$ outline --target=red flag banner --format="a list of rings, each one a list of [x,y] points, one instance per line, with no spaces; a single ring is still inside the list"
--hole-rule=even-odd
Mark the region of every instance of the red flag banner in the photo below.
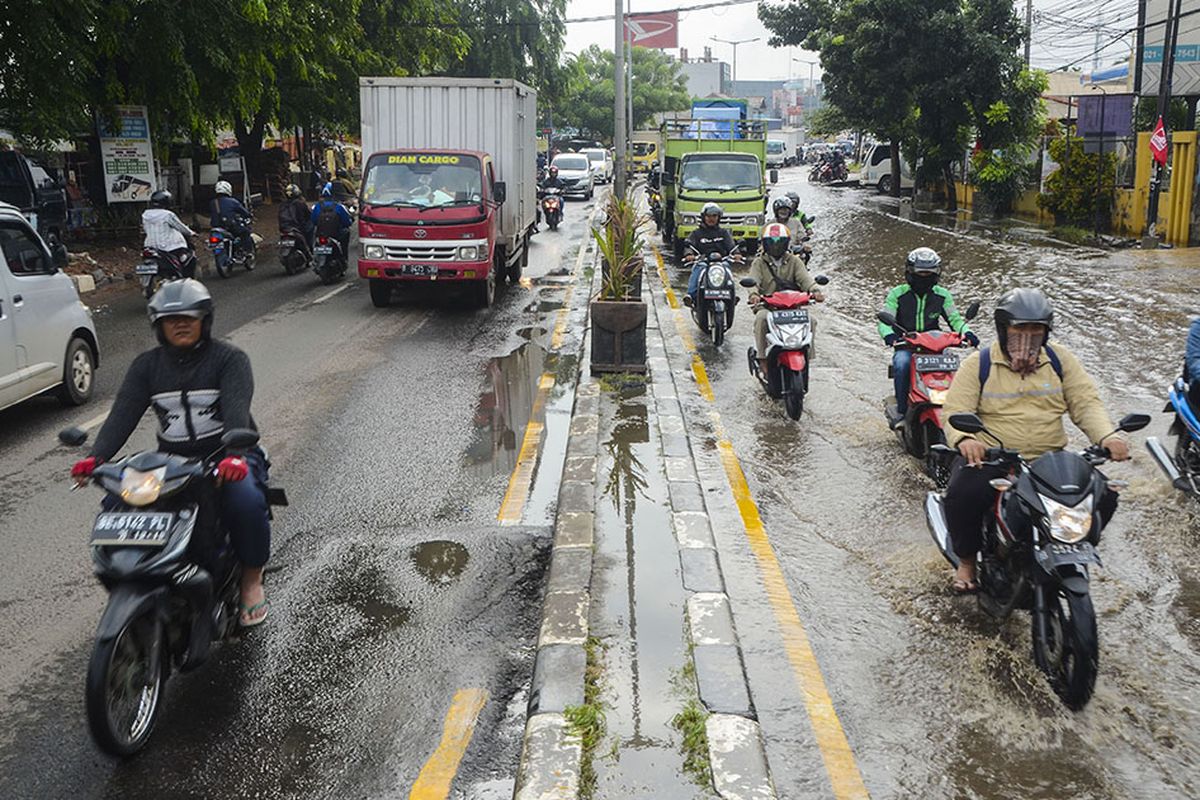
[[[1168,157],[1168,141],[1162,117],[1159,116],[1156,127],[1150,138],[1150,146],[1151,152],[1155,161],[1162,165],[1166,164]]]
[[[658,13],[632,14],[625,17],[626,29],[633,45],[649,48],[670,49],[678,47],[678,12],[662,12]]]

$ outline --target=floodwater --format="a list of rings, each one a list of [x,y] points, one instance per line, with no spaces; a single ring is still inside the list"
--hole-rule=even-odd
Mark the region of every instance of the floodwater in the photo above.
[[[1200,255],[1179,251],[1115,251],[1038,245],[1035,236],[1009,235],[1018,226],[898,212],[895,204],[860,191],[809,187],[798,170],[787,170],[775,192],[799,191],[804,212],[818,215],[811,271],[829,274],[828,303],[818,309],[818,345],[804,417],[796,424],[786,419],[781,405],[766,398],[746,370],[745,349],[752,341],[749,315],[740,316],[721,351],[700,343],[724,426],[744,466],[867,784],[875,797],[970,798],[1077,798],[1187,797],[1200,795],[1200,570],[1192,553],[1200,539],[1198,510],[1168,486],[1142,445],[1146,435],[1166,436],[1165,391],[1179,371],[1188,324],[1200,297]],[[905,253],[920,245],[936,248],[946,263],[943,280],[962,308],[977,299],[983,308],[975,327],[986,344],[995,337],[991,317],[996,299],[1009,287],[1032,286],[1047,292],[1056,309],[1054,340],[1070,346],[1092,374],[1114,419],[1133,411],[1152,413],[1153,425],[1135,437],[1135,462],[1105,467],[1110,476],[1132,482],[1100,546],[1105,566],[1094,572],[1092,586],[1100,633],[1100,672],[1094,699],[1081,713],[1065,709],[1031,662],[1028,614],[1018,613],[1002,624],[984,616],[972,599],[949,596],[950,573],[926,531],[921,503],[931,485],[884,424],[883,403],[890,393],[889,356],[875,332],[874,315],[889,288],[902,280]],[[787,746],[811,735],[803,711],[778,712],[757,700],[780,796],[798,796],[821,785]],[[686,272],[670,267],[675,286],[686,282]]]

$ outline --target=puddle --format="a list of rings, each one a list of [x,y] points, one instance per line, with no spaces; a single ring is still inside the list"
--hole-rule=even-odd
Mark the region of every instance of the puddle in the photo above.
[[[353,637],[358,638],[398,629],[411,619],[411,609],[394,601],[388,578],[379,567],[369,566],[357,574],[346,572],[341,573],[330,588],[328,600],[331,605],[345,605],[354,609],[362,618],[362,625],[355,630]]]
[[[603,445],[613,463],[603,490],[604,495],[609,497],[616,508],[635,503],[638,496],[645,496],[648,485],[647,469],[637,455],[638,445],[649,443],[647,408],[644,404],[626,401],[621,404],[615,416],[611,436]]]
[[[409,552],[409,557],[418,573],[433,586],[444,586],[454,582],[465,570],[469,561],[469,553],[466,547],[459,543],[451,541],[429,541],[414,546]]]
[[[547,331],[545,328],[538,326],[531,326],[518,329],[516,335],[529,341],[533,341],[539,337],[546,335]]]
[[[516,464],[518,454],[525,430],[531,418],[540,380],[546,365],[546,350],[531,340],[507,355],[489,360],[486,369],[486,384],[476,406],[473,422],[476,429],[475,435],[466,455],[467,465],[482,477],[511,473]]]

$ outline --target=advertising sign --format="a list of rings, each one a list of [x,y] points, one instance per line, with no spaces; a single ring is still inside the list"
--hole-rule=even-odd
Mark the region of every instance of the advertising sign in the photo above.
[[[670,49],[678,47],[678,12],[664,12],[626,15],[625,25],[633,45],[647,48]]]
[[[146,108],[142,106],[117,106],[118,130],[111,129],[107,120],[102,117],[98,118],[98,131],[107,199],[108,203],[123,202],[147,202],[155,189],[154,163]]]
[[[1139,44],[1142,56],[1140,93],[1145,96],[1158,94],[1165,50],[1164,41],[1168,11],[1174,0],[1145,0],[1145,28],[1139,32]],[[1177,39],[1171,93],[1176,96],[1200,94],[1200,26],[1195,17],[1187,14],[1197,8],[1193,0],[1186,0],[1182,4],[1183,17],[1179,21],[1179,33]]]

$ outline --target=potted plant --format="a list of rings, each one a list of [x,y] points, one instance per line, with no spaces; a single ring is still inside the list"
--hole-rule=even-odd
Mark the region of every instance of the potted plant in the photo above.
[[[610,193],[606,205],[606,218],[602,227],[591,230],[602,259],[602,278],[600,292],[590,305],[591,333],[591,373],[596,374],[606,372],[646,372],[646,333],[647,307],[641,300],[642,273],[644,266],[642,228],[647,219],[638,213],[635,203],[629,195],[622,197]]]

